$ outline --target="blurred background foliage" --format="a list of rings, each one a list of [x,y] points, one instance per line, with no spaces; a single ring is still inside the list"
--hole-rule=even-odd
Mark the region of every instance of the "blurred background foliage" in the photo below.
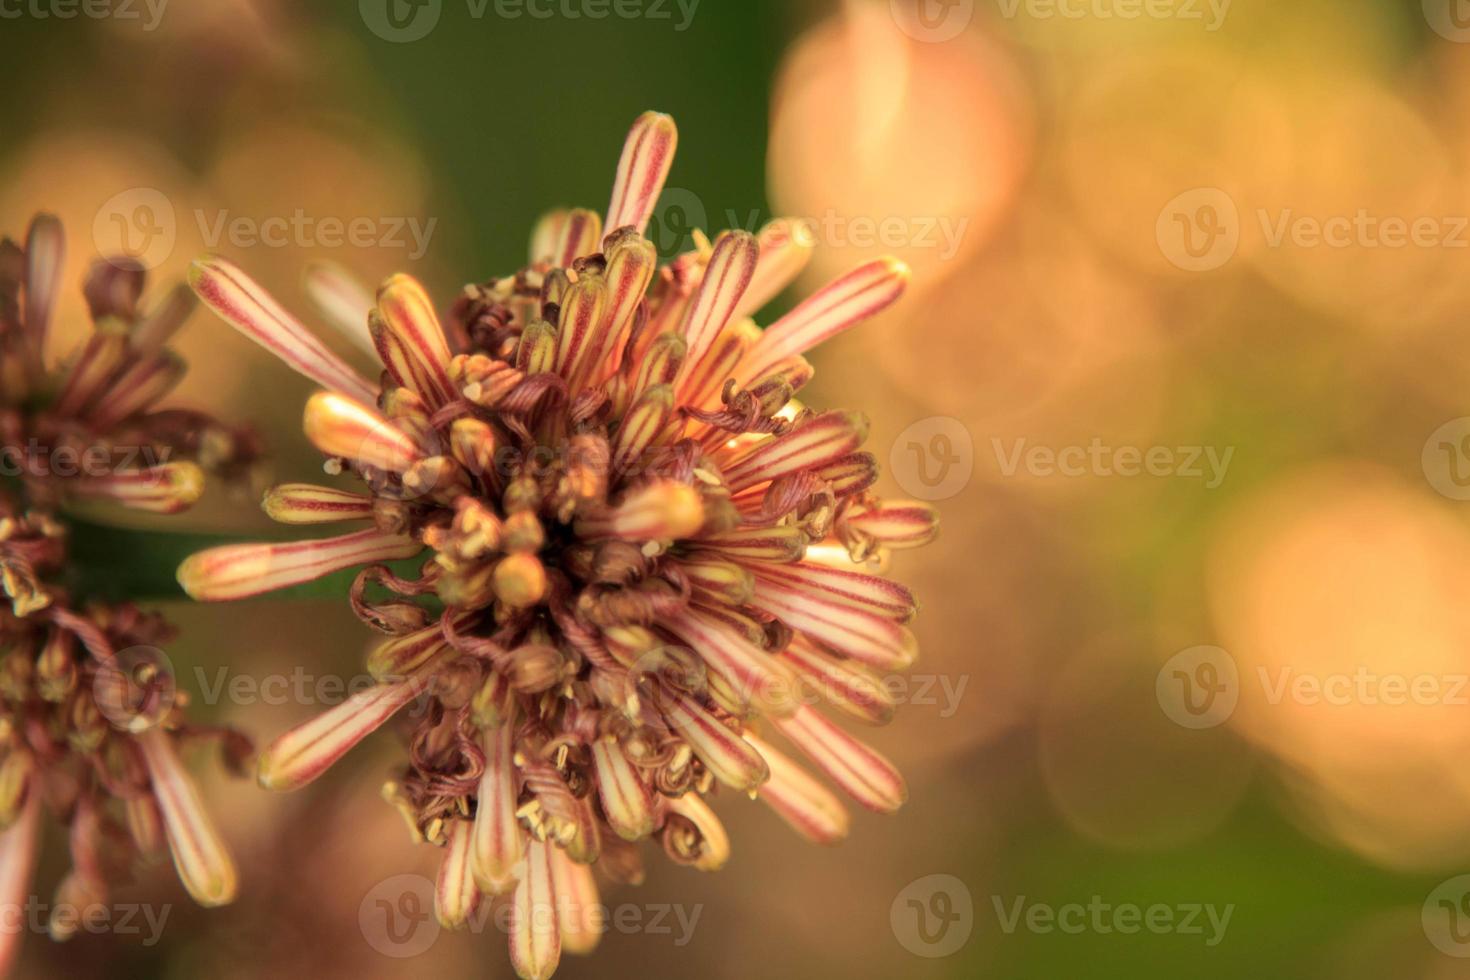
[[[1271,700],[1256,677],[1296,674],[1457,678],[1470,673],[1466,507],[1435,463],[1435,430],[1467,412],[1465,246],[1452,244],[1457,216],[1470,215],[1470,53],[1433,2],[1235,0],[1217,26],[1182,16],[1105,18],[1106,0],[1063,18],[1028,0],[978,2],[957,35],[940,41],[901,30],[903,0],[702,0],[685,31],[672,19],[473,18],[454,0],[422,41],[392,44],[371,33],[353,1],[173,0],[153,32],[125,20],[9,18],[0,27],[4,143],[0,147],[0,220],[14,234],[38,207],[61,213],[71,234],[70,282],[93,250],[117,248],[108,202],[144,187],[169,201],[176,240],[153,271],[168,282],[210,244],[197,215],[434,219],[428,248],[217,245],[304,315],[301,268],[326,257],[373,279],[405,268],[446,302],[461,284],[516,268],[537,215],[555,204],[602,208],[625,127],[647,107],[677,116],[681,148],[653,234],[671,255],[700,211],[714,227],[785,213],[831,219],[806,287],[883,250],[855,240],[858,220],[902,219],[915,287],[902,307],[818,353],[810,403],[865,408],[890,492],[923,492],[903,432],[934,418],[954,420],[972,476],[943,501],[942,541],[895,564],[925,602],[917,627],[936,704],[911,703],[875,741],[910,777],[912,802],[896,819],[860,818],[846,847],[814,851],[739,799],[724,802],[737,859],[712,878],[651,861],[648,883],[611,900],[702,907],[693,942],[611,933],[593,960],[564,962],[560,976],[739,977],[1456,977],[1468,971],[1429,942],[1420,911],[1435,885],[1470,868],[1470,710],[1450,699],[1403,705]],[[148,948],[125,936],[27,942],[21,976],[509,976],[500,937],[445,935],[421,958],[395,962],[362,942],[357,905],[386,876],[433,868],[376,790],[398,747],[384,734],[307,792],[277,798],[220,778],[208,786],[242,863],[242,900],[207,914],[186,903],[167,874],[142,875],[130,894],[173,908],[162,942]],[[166,608],[184,629],[171,653],[185,691],[231,676],[355,676],[368,638],[340,601]],[[273,479],[308,479],[321,465],[298,431],[307,384],[202,314],[180,343],[193,369],[177,399],[255,421],[271,444]],[[1107,903],[1234,906],[1223,941],[1188,935],[1005,931],[999,910],[1017,900],[1057,905]],[[1018,439],[1030,445],[1233,449],[1219,486],[1186,476],[1063,475],[1005,461]],[[1171,722],[1155,681],[1174,655],[1203,644],[1224,648],[1240,671],[1239,705],[1221,725],[1194,731]],[[953,874],[974,902],[969,941],[944,959],[915,956],[890,924],[890,907],[912,880]],[[1267,228],[1286,215],[1322,220],[1359,214],[1433,220],[1447,238],[1433,247],[1273,242]],[[1167,234],[1174,202],[1203,188],[1236,207],[1237,247],[1193,271]],[[233,536],[267,528],[249,496],[218,492],[167,530]],[[315,703],[235,703],[201,706],[264,739],[320,709]],[[138,576],[166,577],[171,562],[127,555]],[[84,329],[80,296],[70,296],[70,330]],[[957,234],[920,242],[928,224]]]

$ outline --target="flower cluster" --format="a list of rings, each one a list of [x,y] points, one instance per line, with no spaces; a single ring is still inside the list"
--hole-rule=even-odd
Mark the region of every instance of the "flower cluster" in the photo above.
[[[861,805],[890,813],[907,798],[897,769],[818,710],[812,692],[863,722],[884,723],[895,708],[879,674],[906,669],[915,658],[912,593],[877,574],[889,549],[921,546],[934,536],[937,516],[927,505],[878,499],[876,457],[861,450],[869,426],[860,413],[810,410],[794,398],[813,375],[804,353],[892,304],[909,275],[897,260],[874,261],[829,284],[763,330],[750,317],[794,280],[810,257],[810,245],[781,219],[758,232],[729,231],[660,267],[644,232],[673,160],[677,134],[670,117],[649,112],[636,122],[625,145],[606,217],[580,209],[550,213],[534,231],[529,265],[514,274],[467,287],[444,319],[410,276],[393,276],[372,296],[336,269],[315,269],[307,282],[327,318],[381,361],[380,381],[366,379],[225,259],[200,259],[190,274],[196,293],[224,319],[323,388],[305,405],[304,430],[334,474],[352,473],[356,487],[284,484],[266,494],[265,510],[283,524],[359,522],[363,529],[321,540],[228,546],[193,555],[178,572],[183,588],[200,601],[237,600],[362,565],[349,597],[360,617],[389,637],[370,654],[369,670],[381,683],[281,737],[260,756],[258,779],[273,790],[303,787],[416,697],[428,700],[411,725],[407,768],[384,789],[417,837],[443,847],[436,911],[446,926],[462,925],[485,897],[510,896],[510,957],[522,978],[549,977],[563,952],[588,952],[600,936],[594,865],[616,882],[640,878],[638,842],[654,837],[673,860],[709,871],[726,863],[730,843],[708,800],[720,786],[761,799],[805,837],[828,844],[845,836],[849,819],[836,795],[757,731],[775,730]],[[425,555],[414,576],[386,563]]]
[[[95,330],[58,371],[47,370],[44,348],[62,271],[63,239],[58,221],[44,214],[33,221],[23,248],[7,238],[0,244],[0,517],[0,799],[0,904],[23,908],[40,848],[42,813],[49,810],[67,827],[72,868],[58,886],[48,927],[53,939],[69,938],[89,908],[105,903],[110,874],[169,849],[186,889],[203,905],[220,905],[234,898],[236,875],[230,855],[201,805],[195,785],[179,760],[181,742],[216,741],[233,767],[241,768],[251,747],[237,732],[189,725],[182,713],[186,702],[159,668],[155,649],[172,635],[166,623],[128,603],[110,604],[71,594],[67,525],[58,508],[72,500],[108,500],[148,512],[173,513],[199,498],[206,470],[237,471],[248,466],[256,450],[248,431],[232,431],[200,413],[154,408],[180,378],[184,366],[164,345],[194,307],[192,293],[180,288],[147,314],[138,312],[145,278],[141,269],[124,258],[95,263],[84,286]],[[0,932],[0,974],[5,972],[19,948],[20,930]]]

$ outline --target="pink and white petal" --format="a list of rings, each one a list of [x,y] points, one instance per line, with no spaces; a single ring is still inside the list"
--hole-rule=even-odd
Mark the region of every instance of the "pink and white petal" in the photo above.
[[[815,709],[804,706],[789,718],[773,719],[773,725],[789,740],[806,754],[815,764],[856,801],[868,809],[883,813],[895,812],[907,800],[907,788],[902,776],[886,758],[839,728]]]
[[[339,537],[293,542],[228,545],[199,552],[184,561],[178,571],[178,579],[187,594],[198,601],[227,601],[249,597],[302,584],[349,567],[412,557],[422,551],[422,544],[410,537],[383,534],[374,528]]]
[[[324,387],[363,402],[375,401],[377,389],[303,326],[240,269],[222,258],[209,257],[194,261],[189,270],[189,282],[201,299],[222,318],[250,339],[274,354],[295,371]]]
[[[627,137],[618,167],[604,228],[609,233],[626,226],[632,226],[641,233],[645,228],[653,212],[672,164],[677,145],[677,128],[671,116],[655,112],[646,112],[636,120]]]

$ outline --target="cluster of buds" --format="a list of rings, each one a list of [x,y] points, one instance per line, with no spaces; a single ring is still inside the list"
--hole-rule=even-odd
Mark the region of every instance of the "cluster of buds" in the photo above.
[[[5,601],[0,604],[0,911],[25,907],[40,849],[43,812],[51,813],[66,827],[72,866],[57,888],[47,929],[55,940],[67,939],[95,906],[106,905],[109,880],[168,849],[186,890],[207,907],[231,902],[237,885],[234,865],[179,757],[184,742],[214,741],[235,770],[244,767],[251,746],[235,731],[190,725],[158,647],[172,635],[166,623],[129,603],[109,604],[71,595],[67,525],[59,508],[74,500],[106,500],[154,513],[172,513],[190,506],[201,494],[205,470],[238,471],[249,466],[256,452],[249,432],[230,430],[201,413],[154,408],[182,376],[183,364],[163,346],[195,306],[191,292],[178,288],[146,316],[137,310],[145,279],[137,264],[125,259],[97,261],[84,283],[95,331],[57,371],[47,370],[45,347],[63,264],[63,237],[57,220],[43,214],[32,223],[23,249],[8,238],[0,243],[0,576]],[[19,949],[20,930],[0,931],[0,975],[7,971]]]
[[[794,398],[813,375],[805,351],[891,305],[906,287],[907,268],[891,258],[866,264],[822,289],[762,331],[750,318],[802,272],[812,247],[783,219],[753,233],[729,231],[660,267],[644,232],[672,163],[677,136],[672,119],[652,112],[636,121],[624,148],[606,218],[585,209],[550,213],[533,233],[530,264],[515,274],[467,287],[444,319],[417,281],[399,274],[372,294],[336,268],[315,268],[307,282],[325,317],[381,362],[379,381],[364,378],[230,262],[212,257],[195,262],[190,281],[209,308],[322,387],[305,405],[304,434],[327,456],[326,472],[356,477],[355,486],[290,484],[268,491],[264,509],[287,525],[358,522],[363,528],[323,540],[225,546],[192,556],[178,571],[184,589],[204,602],[245,598],[362,565],[349,597],[361,619],[387,636],[367,664],[379,684],[279,738],[260,756],[258,779],[272,790],[304,787],[412,700],[427,699],[409,727],[409,765],[384,788],[416,837],[444,848],[435,910],[446,927],[465,924],[479,902],[502,896],[511,903],[510,957],[522,978],[549,977],[563,952],[588,953],[601,934],[594,866],[619,883],[641,878],[639,842],[655,838],[673,861],[710,871],[726,863],[730,841],[708,801],[721,788],[761,799],[803,836],[827,844],[845,837],[849,818],[834,792],[759,734],[772,728],[863,807],[890,813],[906,800],[906,784],[890,762],[827,718],[817,699],[870,724],[887,721],[895,706],[879,674],[907,669],[915,657],[912,593],[880,575],[888,549],[920,546],[934,537],[937,515],[924,503],[883,501],[870,491],[879,473],[860,413],[809,410]],[[416,577],[385,563],[422,556]]]

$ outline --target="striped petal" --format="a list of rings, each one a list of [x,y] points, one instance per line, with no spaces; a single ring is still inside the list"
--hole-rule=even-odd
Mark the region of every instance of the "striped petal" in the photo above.
[[[277,738],[260,756],[257,767],[257,780],[263,788],[278,791],[290,791],[302,788],[315,780],[363,739],[384,724],[398,711],[423,693],[432,674],[450,658],[446,657],[430,664],[412,677],[354,693],[341,703]]]
[[[576,377],[585,372],[588,353],[597,343],[596,336],[604,321],[608,302],[608,286],[604,276],[588,274],[573,284],[561,306],[556,338],[555,370],[571,384]]]
[[[77,417],[106,390],[107,382],[113,378],[128,358],[128,343],[125,324],[116,319],[105,319],[98,322],[93,333],[83,345],[80,352],[67,368],[62,386],[53,408],[56,415],[63,418]]]
[[[805,838],[817,844],[832,845],[846,839],[850,826],[850,816],[838,797],[791,759],[754,735],[747,733],[746,738],[765,759],[771,771],[771,779],[758,790],[758,797],[769,806],[790,826]]]
[[[751,282],[734,315],[735,319],[749,317],[757,312],[795,281],[811,260],[815,250],[815,235],[801,220],[783,217],[774,219],[761,228],[757,235],[760,252],[760,258]]]
[[[0,833],[0,910],[21,910],[27,906],[40,844],[41,793],[32,786],[12,823]],[[21,922],[7,923],[0,930],[0,976],[7,976],[17,957],[26,930]]]
[[[934,540],[937,535],[939,518],[937,509],[930,504],[914,501],[884,501],[852,508],[839,520],[839,533],[855,532],[886,547],[902,549],[920,547]]]
[[[364,402],[376,399],[376,386],[367,381],[287,312],[255,282],[233,264],[221,258],[210,257],[194,261],[190,268],[189,282],[201,299],[222,318],[246,336],[275,355],[297,372],[328,389]]]
[[[43,354],[48,327],[57,296],[64,267],[65,249],[64,231],[59,218],[42,212],[33,219],[28,229],[25,247],[26,270],[25,277],[24,320],[29,336],[29,343],[38,358]]]
[[[422,545],[413,539],[370,529],[340,537],[294,542],[229,545],[202,551],[185,560],[178,569],[178,580],[188,595],[199,601],[226,601],[244,598],[313,581],[326,575],[353,566],[412,557],[422,551]]]
[[[688,343],[688,352],[681,375],[686,379],[701,362],[734,313],[754,274],[759,255],[759,248],[755,235],[742,231],[733,231],[722,234],[715,244],[708,267],[696,293],[686,321],[681,332]]]
[[[892,620],[842,602],[829,601],[803,589],[757,577],[752,604],[780,619],[787,625],[835,651],[881,670],[900,671],[910,666],[917,657],[917,643],[911,631]]]
[[[446,833],[446,842],[437,877],[435,895],[435,914],[442,927],[453,930],[463,928],[474,914],[481,896],[471,871],[472,824],[467,820],[456,819],[449,821]]]
[[[166,350],[135,361],[109,382],[99,398],[87,414],[91,425],[100,432],[110,429],[131,416],[146,409],[162,398],[181,381],[186,371],[186,363],[179,357]]]
[[[632,226],[641,233],[645,228],[653,212],[672,164],[677,145],[677,128],[672,117],[662,113],[646,112],[636,120],[627,137],[618,167],[604,228],[610,233],[625,226]]]
[[[650,835],[654,827],[651,792],[615,737],[608,735],[592,743],[592,754],[598,792],[608,823],[617,835],[629,841],[640,840]]]
[[[379,354],[368,328],[368,316],[376,304],[370,289],[345,268],[336,263],[328,261],[316,261],[307,266],[303,279],[305,291],[325,321],[358,349],[376,358]]]
[[[809,707],[803,707],[790,717],[772,720],[776,728],[858,803],[877,812],[890,813],[898,809],[907,799],[907,788],[902,776],[888,760],[832,723],[819,712]]]
[[[371,519],[373,515],[373,499],[366,495],[310,484],[294,483],[276,486],[267,491],[262,502],[262,509],[276,522],[292,525],[312,525],[350,520]]]
[[[643,468],[641,457],[668,423],[674,411],[674,395],[671,385],[661,384],[650,388],[639,397],[620,424],[612,445],[612,459],[614,472],[639,474]]]
[[[910,277],[908,266],[895,258],[884,258],[866,264],[841,277],[811,296],[766,329],[742,366],[740,376],[747,379],[758,376],[771,365],[789,356],[803,354],[834,336],[875,315],[894,303],[904,292]]]
[[[735,733],[691,698],[677,693],[670,693],[659,703],[664,719],[688,744],[717,780],[741,792],[752,792],[767,779],[769,774],[765,763],[756,752]]]
[[[369,327],[375,345],[384,365],[394,380],[423,397],[433,410],[455,399],[456,393],[449,377],[450,352],[444,331],[430,299],[421,284],[411,276],[400,274],[388,279],[378,291],[376,314],[369,317]]]
[[[490,895],[506,894],[515,884],[515,870],[524,853],[526,836],[516,816],[516,806],[519,790],[513,758],[513,725],[508,718],[498,727],[484,732],[485,768],[480,778],[473,844],[473,871],[480,888]]]
[[[901,584],[886,578],[809,562],[803,562],[779,566],[763,565],[752,568],[753,573],[775,585],[785,586],[794,592],[806,591],[824,600],[842,603],[902,622],[907,622],[916,612],[917,604],[911,591]]]
[[[378,682],[393,682],[413,675],[430,661],[450,650],[451,646],[445,635],[445,628],[438,621],[429,627],[387,640],[375,647],[368,655],[366,665],[369,674]],[[477,616],[473,613],[463,613],[453,618],[455,630],[461,629],[469,625]]]
[[[521,980],[547,980],[555,971],[560,960],[561,944],[550,850],[555,846],[544,841],[531,841],[527,856],[525,873],[518,883],[513,898],[509,937],[509,950],[512,964]]]
[[[129,347],[135,354],[144,355],[156,353],[162,349],[182,326],[198,306],[198,299],[188,285],[181,283],[171,290],[163,300],[135,325],[129,336]]]
[[[562,950],[573,955],[588,955],[594,951],[607,927],[605,910],[600,903],[597,885],[590,866],[576,862],[561,848],[551,848],[550,853],[553,877],[553,885]]]
[[[789,715],[797,708],[795,682],[780,662],[724,625],[687,608],[661,619],[661,624],[689,643],[714,671],[724,676],[735,688],[738,703],[757,705],[764,713],[771,715]]]
[[[791,667],[803,681],[805,687],[819,696],[828,704],[865,723],[883,725],[891,721],[896,709],[896,701],[882,679],[854,661],[833,656],[798,633],[780,655],[780,660]]]
[[[166,733],[156,727],[138,735],[137,743],[142,751],[177,873],[185,887],[198,903],[208,908],[233,902],[237,888],[237,875],[232,857],[201,802],[194,782],[182,766]]]
[[[565,219],[559,223],[558,234],[550,254],[550,262],[557,267],[570,268],[575,259],[597,253],[602,237],[601,216],[589,210],[578,208],[566,212]]]
[[[792,473],[819,467],[850,454],[860,447],[867,438],[868,424],[866,416],[857,412],[830,411],[813,417],[799,424],[786,434],[767,439],[725,468],[724,476],[727,485],[733,492]]]
[[[408,470],[425,455],[412,438],[368,405],[335,392],[319,392],[308,398],[303,417],[303,428],[308,439],[323,453],[367,464],[383,470],[402,473]]]
[[[644,299],[656,270],[657,254],[654,245],[640,235],[624,235],[613,243],[609,251],[606,274],[607,294],[601,323],[590,340],[580,369],[572,383],[573,394],[587,386],[602,385],[619,369],[637,312]]]
[[[162,514],[174,514],[191,507],[203,494],[205,479],[203,471],[194,462],[177,462],[141,469],[120,471],[101,476],[80,478],[75,485],[76,492],[84,496],[112,501],[136,510]]]
[[[720,557],[743,563],[783,563],[800,561],[808,544],[808,537],[801,529],[793,525],[779,525],[767,527],[741,528],[730,532],[702,537],[698,543],[700,547],[710,549]]]

